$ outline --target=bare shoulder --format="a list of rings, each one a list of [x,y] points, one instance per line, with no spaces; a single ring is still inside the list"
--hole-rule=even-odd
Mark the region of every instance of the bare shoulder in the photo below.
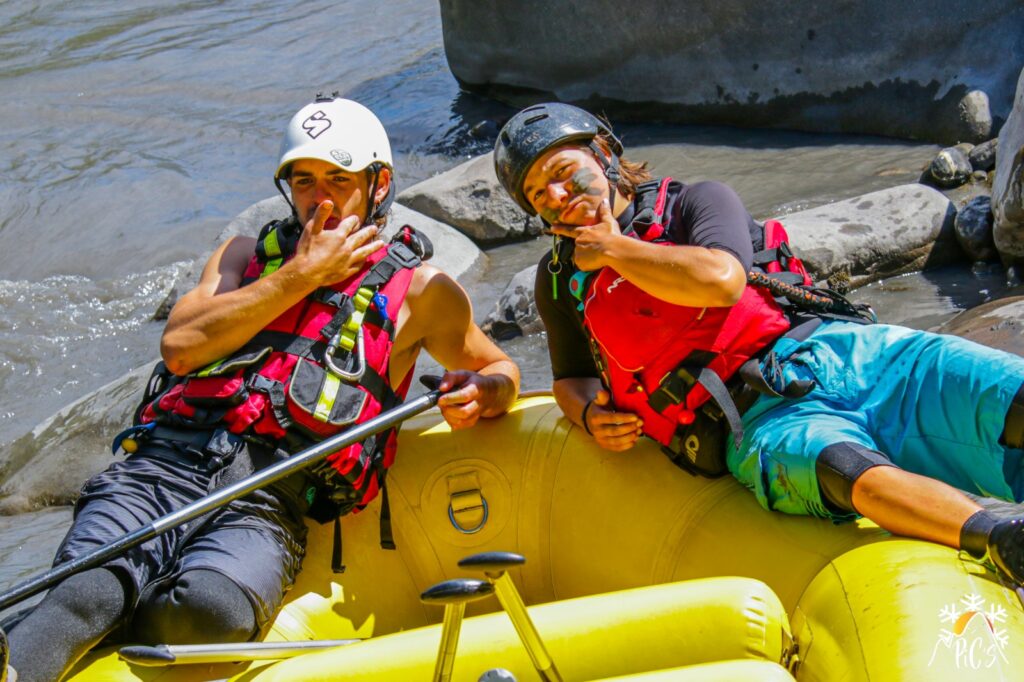
[[[442,270],[432,265],[424,263],[414,273],[407,295],[411,305],[415,308],[419,305],[436,306],[452,305],[456,306],[469,305],[469,298],[465,291],[457,281]]]
[[[200,282],[199,287],[210,289],[209,294],[222,293],[239,287],[247,265],[255,252],[256,238],[241,236],[236,236],[222,244],[211,256],[204,267]]]

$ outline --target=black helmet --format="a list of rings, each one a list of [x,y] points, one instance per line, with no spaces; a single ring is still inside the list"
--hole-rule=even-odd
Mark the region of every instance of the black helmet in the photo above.
[[[618,156],[622,154],[622,145],[606,124],[593,115],[578,107],[561,103],[547,103],[529,107],[519,112],[506,123],[499,134],[495,145],[494,160],[496,174],[503,187],[522,209],[531,215],[537,214],[524,196],[523,185],[526,174],[534,162],[547,151],[559,146],[572,143],[589,144],[604,167],[607,175],[612,179],[611,169],[617,169]],[[600,133],[604,133],[611,139],[612,163],[608,164],[592,140]]]

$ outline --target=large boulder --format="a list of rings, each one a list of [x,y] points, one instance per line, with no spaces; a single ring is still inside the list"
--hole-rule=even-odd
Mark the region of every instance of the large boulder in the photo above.
[[[426,235],[433,245],[434,254],[429,262],[443,270],[452,277],[466,285],[475,279],[484,268],[486,257],[480,249],[467,237],[452,227],[400,204],[393,204],[391,217],[386,235],[401,226],[407,224]]]
[[[1012,113],[1000,133],[996,156],[996,168],[992,191],[995,245],[1004,259],[1019,264],[1024,262],[1024,69],[1020,74]]]
[[[854,288],[875,280],[963,259],[964,255],[957,243],[954,229],[955,207],[941,192],[921,184],[910,184],[887,189],[779,217],[789,234],[791,243],[815,279],[823,279],[842,274],[849,275],[849,284]]]
[[[146,382],[155,362],[140,367],[70,404],[8,446],[8,459],[3,471],[3,482],[0,486],[0,514],[16,513],[52,504],[67,504],[76,498],[83,482],[92,475],[104,469],[114,461],[110,447],[113,437],[131,423],[132,415],[142,397]]]
[[[541,222],[535,217],[531,218],[509,197],[499,183],[493,168],[493,153],[488,153],[410,187],[398,195],[399,202],[437,220],[455,227],[477,242],[483,244],[495,244],[534,237],[541,232]]]
[[[988,302],[961,313],[938,329],[940,333],[952,334],[998,349],[1024,356],[1024,296],[1015,296]]]
[[[826,3],[803,0],[780,7],[777,3],[700,0],[641,0],[625,5],[620,0],[562,3],[534,0],[511,3],[440,0],[446,59],[462,87],[519,106],[547,99],[575,102],[607,113],[615,120],[635,119],[878,134],[931,140],[947,144],[963,141],[979,142],[992,137],[1009,112],[1017,70],[1024,61],[1024,6],[1017,0],[956,1],[939,6],[928,0],[909,0],[897,3]]]

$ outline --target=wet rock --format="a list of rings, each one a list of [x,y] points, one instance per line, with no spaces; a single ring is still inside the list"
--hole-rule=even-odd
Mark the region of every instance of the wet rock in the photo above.
[[[887,4],[883,20],[872,3],[848,3],[838,13],[832,3],[800,1],[779,12],[762,3],[723,3],[710,0],[691,0],[685,3],[643,2],[630,4],[628,22],[607,20],[622,15],[623,4],[616,0],[564,3],[530,0],[514,3],[483,3],[473,0],[445,0],[440,6],[446,56],[451,71],[465,89],[523,107],[548,98],[584,104],[618,122],[648,120],[872,134],[933,140],[943,144],[987,140],[1009,112],[1017,73],[1024,60],[1024,9],[1019,0],[991,0],[971,5],[968,20],[962,11],[936,12],[936,3],[918,0]]]
[[[973,90],[964,95],[957,106],[964,133],[964,139],[974,142],[978,142],[988,139],[993,131],[993,122],[988,95],[983,90]]]
[[[168,319],[171,310],[179,298],[179,291],[177,285],[171,287],[167,295],[157,308],[151,319],[154,321],[164,321]]]
[[[970,177],[972,169],[968,156],[959,147],[950,147],[940,151],[930,165],[928,171],[930,177],[938,187],[951,188],[960,186]]]
[[[792,245],[809,269],[815,280],[824,280],[841,271],[849,272],[851,288],[893,275],[906,273],[963,259],[964,255],[957,242],[954,229],[955,207],[941,192],[921,184],[909,184],[888,189],[779,217],[789,233]]]
[[[993,210],[995,216],[994,237],[997,249],[1007,262],[1018,264],[1024,263],[1024,69],[1020,74],[1013,110],[1000,132],[997,149],[995,177],[992,188]]]
[[[961,313],[938,329],[940,333],[953,334],[998,349],[1024,356],[1024,296],[1015,296],[988,302]]]
[[[973,171],[970,178],[971,182],[979,184],[987,182],[988,174],[984,171]]]
[[[991,198],[986,196],[979,196],[970,201],[958,211],[954,224],[956,237],[961,247],[973,261],[991,261],[998,260],[998,256],[993,239],[992,232],[993,218],[991,210]]]
[[[481,327],[483,331],[496,340],[501,341],[541,331],[543,327],[535,305],[534,290],[537,266],[535,265],[521,271],[514,276],[499,298],[494,309],[487,317]]]
[[[453,169],[417,184],[400,193],[398,199],[400,203],[443,223],[453,226],[480,244],[496,244],[526,239],[540,234],[541,224],[539,218],[527,216],[504,191],[498,181],[493,168],[493,152],[473,159]]]
[[[995,167],[996,151],[998,142],[998,138],[994,138],[976,146],[970,151],[968,157],[972,168],[975,172],[980,171],[986,172],[991,170]]]
[[[111,453],[110,444],[114,436],[130,424],[134,411],[141,398],[155,362],[141,367],[68,405],[24,435],[7,446],[9,456],[3,471],[3,480],[0,491],[0,514],[17,513],[52,504],[66,504],[76,499],[83,481],[116,461]]]

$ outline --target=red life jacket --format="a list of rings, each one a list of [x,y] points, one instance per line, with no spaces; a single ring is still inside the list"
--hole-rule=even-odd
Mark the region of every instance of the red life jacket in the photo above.
[[[745,363],[790,329],[790,323],[781,306],[765,287],[747,285],[739,302],[731,307],[696,308],[668,303],[642,291],[611,268],[604,268],[592,279],[584,305],[584,320],[604,379],[617,409],[637,414],[642,419],[644,433],[678,454],[680,426],[693,423],[699,409],[713,397],[732,427],[734,437],[743,437],[738,413],[725,385]],[[668,246],[664,214],[671,177],[658,182],[646,183],[638,188],[636,216],[624,233],[643,241]],[[777,220],[758,227],[761,245],[755,260],[769,272],[782,273],[784,265],[794,281],[807,286],[812,283],[800,261],[788,250],[787,235]]]
[[[392,243],[368,257],[366,266],[350,279],[315,291],[280,315],[232,355],[190,375],[163,393],[142,411],[141,422],[155,422],[181,428],[221,428],[274,444],[282,443],[291,451],[365,421],[401,403],[409,389],[411,371],[394,390],[389,383],[389,363],[397,317],[420,258],[401,242]],[[386,471],[395,458],[396,434],[393,429],[328,455],[327,463],[342,479],[331,481],[337,486],[351,487],[340,513],[364,508],[378,493]],[[301,228],[293,219],[269,224],[262,230],[255,253],[242,277],[244,286],[276,270],[293,255]],[[399,236],[411,234],[411,228],[403,228]]]

